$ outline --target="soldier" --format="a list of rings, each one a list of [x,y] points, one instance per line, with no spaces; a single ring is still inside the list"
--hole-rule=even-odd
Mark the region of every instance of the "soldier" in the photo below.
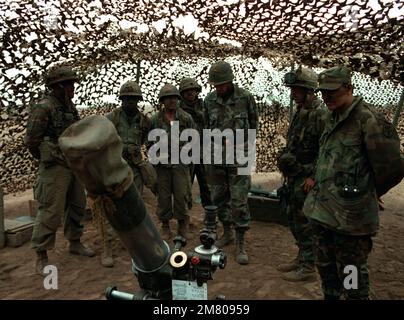
[[[291,88],[291,95],[297,106],[296,110],[288,131],[286,146],[278,159],[278,166],[285,179],[287,206],[286,210],[290,229],[298,247],[298,256],[291,262],[279,265],[277,269],[282,272],[287,272],[282,278],[291,281],[315,280],[313,237],[312,229],[307,219],[302,212],[303,205],[307,194],[314,184],[314,170],[319,148],[319,140],[324,127],[325,108],[313,91],[317,88],[317,74],[310,69],[300,67],[297,71],[288,72],[284,78],[285,85]]]
[[[316,263],[322,282],[322,288],[325,299],[339,299],[343,293],[347,299],[369,299],[369,275],[367,265],[368,256],[372,248],[372,238],[377,232],[379,223],[378,210],[378,198],[401,181],[404,175],[404,160],[400,154],[399,138],[395,129],[373,106],[366,102],[359,96],[354,96],[350,70],[345,65],[326,70],[319,75],[319,87],[324,101],[330,111],[326,118],[324,131],[320,141],[320,147],[315,174],[315,184],[306,199],[303,211],[313,225],[316,239]],[[349,274],[353,281],[346,281]],[[356,288],[352,284],[357,284]]]
[[[251,183],[251,175],[238,175],[237,169],[241,166],[237,163],[231,164],[227,163],[207,165],[209,187],[213,204],[218,207],[218,216],[223,225],[224,232],[221,238],[215,245],[222,247],[230,243],[234,240],[232,225],[234,225],[236,232],[236,261],[240,264],[248,264],[248,256],[244,247],[244,236],[250,225],[250,215],[248,205],[248,194]],[[222,131],[226,129],[235,130],[257,129],[258,120],[256,106],[254,98],[251,93],[233,83],[234,76],[230,64],[224,61],[220,61],[213,63],[209,71],[209,83],[215,86],[216,90],[208,94],[204,101],[205,107],[205,115],[208,128]]]
[[[189,165],[182,164],[180,160],[178,164],[171,164],[171,157],[167,154],[168,164],[159,163],[155,167],[157,172],[158,182],[158,197],[157,214],[162,224],[162,236],[168,240],[171,236],[171,232],[169,222],[173,217],[178,220],[178,234],[188,239],[189,235],[188,231],[189,227],[189,221],[188,208],[191,184],[190,179],[190,170]],[[174,121],[179,121],[179,135],[184,129],[196,127],[190,115],[178,107],[181,97],[177,88],[170,84],[166,84],[161,89],[158,96],[159,102],[163,105],[163,109],[153,116],[151,120],[152,124],[152,129],[162,129],[168,134],[168,150],[171,150],[171,127]]]
[[[132,170],[133,176],[134,184],[141,197],[144,183],[155,195],[157,191],[157,179],[155,171],[151,164],[144,160],[142,154],[142,147],[148,145],[148,136],[151,126],[151,122],[149,118],[141,113],[138,109],[138,103],[143,100],[142,92],[138,84],[133,81],[128,81],[120,87],[119,99],[122,101],[122,106],[114,110],[106,116],[114,125],[122,141],[123,145],[122,157],[126,160]],[[114,233],[111,227],[107,221],[102,215],[97,217],[104,248],[101,258],[101,264],[105,267],[112,267],[114,263],[112,253],[112,238]]]
[[[155,174],[146,171],[149,167],[148,163],[142,158],[142,147],[148,145],[148,136],[151,126],[151,122],[149,118],[141,113],[138,109],[138,103],[143,100],[141,89],[137,83],[133,81],[128,81],[121,86],[119,98],[122,102],[122,106],[116,109],[107,115],[107,118],[112,121],[123,143],[123,152],[122,156],[128,163],[132,169],[134,176],[134,183],[140,195],[142,195],[144,183],[155,194],[157,191],[157,182],[155,179]]]
[[[32,246],[37,252],[36,271],[43,276],[43,269],[48,263],[47,250],[53,249],[55,244],[55,236],[64,213],[64,235],[70,242],[69,249],[70,253],[91,257],[95,255],[94,251],[84,246],[80,241],[83,228],[81,222],[85,213],[86,199],[84,188],[69,168],[58,146],[58,138],[67,127],[80,119],[78,113],[72,102],[74,95],[74,84],[78,79],[74,71],[70,67],[62,66],[49,71],[46,77],[46,85],[51,89],[51,93],[47,95],[40,101],[31,107],[30,117],[28,121],[25,142],[32,155],[39,160],[39,170],[37,180],[34,189],[34,196],[39,205],[32,236]]]
[[[180,107],[184,110],[191,115],[196,125],[201,138],[204,131],[202,131],[205,127],[204,113],[203,104],[203,100],[197,97],[201,90],[201,86],[197,83],[195,79],[189,78],[185,78],[180,81],[179,90],[182,98],[180,103]],[[205,207],[211,205],[211,201],[210,192],[207,184],[206,177],[206,172],[205,167],[202,162],[199,164],[193,164],[191,167],[191,187],[194,181],[195,175],[197,176],[200,192],[202,206]],[[202,159],[202,152],[201,157]],[[192,194],[191,199],[192,201]]]

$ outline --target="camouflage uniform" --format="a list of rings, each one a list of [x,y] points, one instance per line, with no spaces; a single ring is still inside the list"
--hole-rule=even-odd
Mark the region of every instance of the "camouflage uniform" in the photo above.
[[[223,223],[224,233],[223,238],[216,243],[221,247],[232,241],[231,225],[233,224],[237,232],[237,253],[244,252],[245,258],[237,259],[237,261],[244,261],[243,264],[248,262],[248,258],[245,253],[243,247],[245,231],[249,229],[250,221],[250,214],[248,206],[248,194],[251,184],[251,175],[238,175],[237,170],[240,165],[236,164],[228,164],[223,162],[223,165],[207,165],[209,187],[213,204],[218,207],[218,214],[219,220]],[[258,121],[256,106],[254,98],[250,92],[237,86],[238,85],[232,84],[234,90],[226,101],[214,91],[208,94],[204,100],[207,128],[223,130],[231,129],[234,133],[236,129],[256,129]],[[209,79],[210,83],[216,86],[226,83],[231,83],[234,77],[230,65],[222,60],[213,64],[209,72]],[[225,147],[222,152],[225,154]]]
[[[61,223],[62,217],[64,212],[64,235],[72,243],[78,243],[84,229],[81,222],[85,213],[86,199],[84,188],[69,168],[58,146],[58,138],[67,127],[79,120],[79,115],[72,103],[64,103],[57,99],[53,94],[49,94],[31,107],[30,116],[28,121],[25,142],[28,148],[35,158],[40,160],[38,176],[34,188],[34,196],[39,205],[32,236],[32,246],[39,253],[54,248],[56,232]],[[49,72],[47,79],[48,86],[54,85],[64,81],[76,81],[78,77],[70,70],[64,66]]]
[[[112,121],[123,143],[123,152],[122,157],[125,159],[132,169],[134,176],[134,183],[140,195],[142,194],[144,181],[142,174],[143,167],[146,165],[145,161],[142,156],[142,146],[147,145],[148,143],[148,136],[151,126],[151,122],[149,118],[137,110],[137,111],[133,117],[128,116],[121,107],[119,107],[107,115],[107,118]],[[120,99],[124,96],[137,96],[142,101],[142,94],[137,83],[130,81],[121,86]],[[148,186],[153,192],[156,192],[156,182]]]
[[[325,298],[338,299],[343,291],[348,299],[367,299],[369,295],[369,281],[367,259],[372,247],[371,236],[375,235],[379,226],[378,207],[378,198],[403,179],[404,171],[404,163],[400,153],[399,140],[396,130],[374,107],[367,103],[360,97],[354,97],[353,103],[340,114],[335,112],[329,113],[323,135],[320,140],[320,148],[315,175],[316,184],[307,197],[303,211],[314,225],[316,240],[316,262],[322,281],[322,286]],[[336,90],[342,86],[351,84],[350,70],[345,67],[334,67],[319,74],[320,90]],[[358,289],[343,290],[344,272],[344,268],[348,265],[355,266],[358,272]]]
[[[190,170],[189,166],[181,163],[177,164],[171,164],[171,160],[168,154],[168,164],[158,164],[155,166],[158,179],[158,194],[157,215],[163,224],[163,232],[170,232],[168,221],[174,217],[180,223],[184,222],[184,228],[188,228],[189,219],[188,208],[191,184],[190,179]],[[166,112],[164,109],[155,114],[151,119],[151,129],[162,129],[168,134],[168,149],[170,153],[171,129],[171,125],[166,116]],[[177,107],[174,121],[179,121],[179,133],[188,128],[195,128],[194,122],[191,116],[180,108]],[[174,86],[166,84],[161,90],[159,96],[161,102],[163,97],[175,96],[180,99],[179,91]],[[184,142],[180,142],[179,147],[184,144]]]
[[[291,267],[284,265],[280,267],[281,271],[290,271],[302,268],[307,271],[314,270],[313,233],[311,226],[302,211],[303,206],[307,193],[302,189],[306,178],[313,177],[315,163],[317,159],[319,147],[319,140],[324,127],[324,119],[326,110],[320,100],[315,97],[309,103],[306,99],[306,106],[299,105],[290,125],[287,136],[287,143],[278,160],[278,165],[285,178],[285,187],[288,191],[287,198],[287,207],[286,211],[288,216],[289,226],[299,249],[298,259],[293,262]],[[287,82],[288,74],[285,75],[285,84],[290,87],[302,87],[305,91],[305,100],[317,87],[317,76],[312,70],[304,68],[299,68],[294,74],[296,79],[290,83]],[[304,280],[303,274],[299,279]],[[293,279],[298,280],[298,276]]]
[[[206,169],[202,162],[202,152],[201,155],[201,164],[193,164],[191,167],[191,187],[193,184],[195,176],[197,176],[200,192],[202,206],[205,207],[212,204],[211,200],[210,191],[207,183],[206,176]],[[203,99],[197,98],[195,102],[191,104],[183,99],[182,99],[180,103],[180,107],[185,111],[191,115],[196,125],[200,135],[201,139],[201,147],[202,145],[203,130],[205,127],[204,111],[203,104]],[[180,83],[179,90],[181,95],[185,90],[194,89],[200,92],[201,88],[199,84],[192,78],[184,78]],[[192,194],[191,199],[192,201]]]

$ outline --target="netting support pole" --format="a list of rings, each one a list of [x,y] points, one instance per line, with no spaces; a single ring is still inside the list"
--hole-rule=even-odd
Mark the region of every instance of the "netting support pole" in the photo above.
[[[137,68],[136,77],[136,81],[139,85],[140,76],[141,60],[137,60]]]
[[[293,103],[292,94],[292,90],[290,90],[290,96],[289,113],[289,126],[291,122],[292,121],[293,113]],[[295,67],[295,63],[293,62],[292,61],[291,67],[291,71],[294,71]]]
[[[396,129],[398,124],[399,119],[402,109],[404,102],[404,87],[401,92],[401,96],[394,115],[393,121],[393,125]]]

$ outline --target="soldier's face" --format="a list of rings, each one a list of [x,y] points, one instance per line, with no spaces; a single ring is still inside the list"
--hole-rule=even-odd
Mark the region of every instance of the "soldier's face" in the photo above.
[[[190,89],[186,90],[181,93],[183,98],[188,102],[193,102],[197,99],[198,95],[199,92],[195,89]]]
[[[73,99],[74,95],[75,88],[74,85],[74,81],[65,81],[60,84],[62,85],[66,95],[67,95],[68,98]]]
[[[338,110],[342,110],[349,106],[352,102],[352,87],[348,86],[342,86],[338,89],[334,90],[321,90],[322,97],[324,102],[327,106],[330,111]]]
[[[122,107],[126,114],[131,115],[133,115],[137,110],[139,99],[138,97],[132,96],[124,96],[120,99],[122,99]]]
[[[170,110],[171,111],[176,110],[178,101],[179,100],[177,96],[167,96],[169,97],[164,97],[162,100],[162,102],[166,110]]]
[[[232,88],[232,83],[230,82],[222,84],[218,85],[215,85],[215,90],[216,88],[217,95],[222,97],[227,95],[231,92]]]
[[[291,92],[292,98],[296,103],[297,104],[302,104],[305,102],[305,98],[307,93],[307,89],[300,87],[293,86],[292,88],[291,86]]]

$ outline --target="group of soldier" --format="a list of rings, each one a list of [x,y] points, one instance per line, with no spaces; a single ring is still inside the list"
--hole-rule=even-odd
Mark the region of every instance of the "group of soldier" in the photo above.
[[[404,160],[400,152],[400,140],[394,127],[385,119],[383,115],[359,96],[354,96],[351,71],[346,66],[338,66],[324,71],[317,76],[311,69],[301,68],[285,75],[285,85],[291,88],[291,95],[297,106],[287,134],[287,144],[278,157],[278,166],[284,177],[284,184],[280,190],[282,206],[288,215],[289,225],[298,247],[297,257],[290,262],[278,266],[278,270],[285,273],[282,278],[291,281],[307,281],[314,278],[316,266],[322,282],[322,288],[325,299],[337,300],[342,296],[348,299],[368,299],[370,290],[367,260],[372,248],[372,237],[378,231],[380,198],[390,189],[401,181],[404,175]],[[316,90],[321,93],[326,109],[315,95]]]
[[[145,153],[151,144],[148,140],[148,133],[154,129],[164,130],[168,136],[168,144],[171,143],[171,127],[174,122],[178,122],[180,133],[186,129],[197,129],[201,134],[203,129],[255,129],[257,125],[257,112],[253,96],[233,83],[234,75],[228,62],[220,61],[213,64],[209,72],[209,82],[217,89],[208,95],[204,101],[198,97],[202,87],[193,78],[184,78],[177,87],[171,84],[165,84],[158,94],[159,104],[158,112],[150,118],[140,112],[138,105],[143,98],[142,91],[136,82],[130,80],[121,86],[119,96],[122,105],[105,116],[114,124],[123,145],[122,156],[132,169],[135,187],[141,196],[144,184],[157,196],[157,205],[156,214],[161,223],[162,238],[168,239],[173,236],[170,227],[170,220],[176,219],[178,223],[177,233],[186,238],[190,237],[189,226],[190,222],[189,211],[192,206],[191,186],[196,175],[200,188],[201,200],[203,207],[214,204],[218,207],[218,215],[224,226],[224,236],[218,241],[217,246],[225,246],[234,240],[232,225],[236,228],[237,250],[236,261],[241,264],[248,264],[248,257],[244,247],[244,234],[249,227],[250,217],[247,204],[247,198],[250,185],[250,176],[240,176],[236,174],[237,164],[221,164],[213,166],[209,169],[202,163],[192,164],[172,163],[168,153],[166,161],[153,166],[148,161]],[[76,74],[70,67],[62,66],[49,71],[45,79],[49,92],[42,100],[32,106],[27,126],[25,142],[32,155],[39,160],[38,176],[34,188],[34,196],[39,205],[32,238],[32,245],[37,255],[36,270],[41,275],[48,262],[47,251],[54,248],[56,231],[61,223],[63,213],[65,237],[70,241],[69,252],[85,256],[94,256],[95,252],[81,243],[82,227],[81,221],[85,213],[86,203],[85,191],[79,181],[71,171],[58,146],[58,139],[62,132],[79,118],[78,113],[72,102],[74,95],[74,83],[79,80]],[[110,236],[103,240],[107,243],[102,256],[102,266],[113,266]]]
[[[298,246],[298,256],[291,262],[278,266],[287,281],[304,281],[314,279],[316,265],[321,278],[325,299],[338,299],[343,293],[349,298],[369,298],[369,284],[367,259],[372,247],[371,237],[376,233],[378,225],[378,199],[402,179],[404,171],[397,132],[377,111],[360,97],[354,97],[350,70],[342,66],[329,69],[317,76],[312,70],[302,67],[285,75],[285,85],[291,88],[291,95],[297,107],[287,135],[287,144],[278,158],[278,166],[284,178],[283,187],[279,190],[288,216],[290,228]],[[173,236],[169,221],[176,218],[178,225],[177,234],[190,239],[190,222],[189,211],[192,205],[191,187],[196,175],[199,184],[202,206],[215,205],[224,231],[216,245],[221,248],[236,240],[236,262],[247,265],[249,261],[245,246],[245,234],[250,225],[248,198],[251,182],[251,175],[239,175],[237,169],[244,164],[235,163],[195,164],[173,163],[167,153],[167,162],[151,165],[145,154],[151,145],[147,135],[154,129],[161,129],[167,132],[169,145],[172,124],[178,122],[180,131],[191,128],[202,133],[202,129],[236,130],[258,129],[258,114],[253,94],[233,83],[234,76],[230,63],[219,61],[211,65],[209,72],[209,82],[215,89],[202,100],[199,96],[201,87],[194,78],[184,78],[179,84],[179,90],[174,84],[166,84],[159,90],[159,110],[150,119],[140,111],[138,104],[144,98],[137,82],[129,81],[122,85],[119,95],[121,105],[106,116],[114,125],[123,145],[122,156],[131,167],[137,192],[142,195],[144,184],[158,197],[156,213],[161,225],[162,237],[168,239]],[[58,138],[65,129],[80,118],[72,102],[74,85],[78,78],[69,67],[59,67],[48,72],[46,80],[50,93],[32,107],[27,127],[26,144],[33,156],[40,160],[38,178],[34,187],[34,195],[39,204],[31,245],[37,253],[36,270],[41,275],[48,262],[47,251],[54,248],[56,232],[64,215],[64,235],[70,241],[69,252],[85,256],[94,256],[95,252],[81,243],[82,221],[86,206],[85,190],[70,169],[58,146]],[[347,264],[358,268],[358,289],[343,290],[344,268]],[[106,266],[113,266],[112,253],[110,249],[101,263]],[[316,96],[315,91],[321,91],[324,104]]]

